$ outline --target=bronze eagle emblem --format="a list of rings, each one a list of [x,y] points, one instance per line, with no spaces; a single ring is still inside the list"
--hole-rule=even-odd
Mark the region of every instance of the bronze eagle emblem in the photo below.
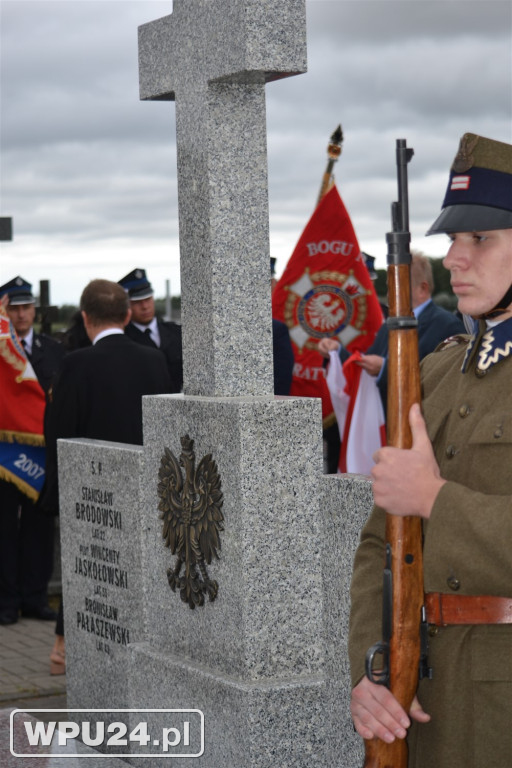
[[[213,557],[219,559],[218,552],[221,548],[219,532],[224,530],[223,525],[221,482],[216,463],[210,454],[205,455],[195,468],[194,441],[186,434],[181,439],[182,450],[179,460],[166,446],[160,464],[158,489],[160,518],[163,522],[162,535],[166,545],[177,558],[175,567],[167,570],[168,583],[174,592],[178,586],[181,599],[193,609],[204,604],[204,595],[208,594],[210,601],[215,600],[218,592],[218,583],[209,577],[205,564],[210,565]],[[183,564],[185,564],[184,574],[180,575]],[[181,468],[186,472],[183,480]]]

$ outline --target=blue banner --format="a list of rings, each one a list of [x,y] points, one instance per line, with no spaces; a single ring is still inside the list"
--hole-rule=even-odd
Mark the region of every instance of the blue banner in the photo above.
[[[14,442],[0,442],[0,478],[12,482],[24,493],[35,501],[40,493],[45,479],[45,447],[41,446],[22,444]]]

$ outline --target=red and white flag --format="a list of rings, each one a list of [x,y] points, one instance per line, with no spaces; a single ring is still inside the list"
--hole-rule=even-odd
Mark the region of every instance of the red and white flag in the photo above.
[[[337,338],[350,352],[366,350],[374,340],[375,335],[383,320],[381,309],[351,222],[337,189],[334,185],[319,203],[305,229],[273,293],[273,317],[284,322],[288,327],[295,358],[292,384],[290,394],[296,396],[320,397],[322,401],[322,415],[325,420],[334,412],[326,382],[323,360],[317,348],[318,340],[324,337]]]
[[[326,380],[337,419],[341,442],[341,448],[338,469],[339,473],[352,473],[368,475],[374,465],[373,456],[376,450],[386,443],[385,421],[382,402],[375,378],[362,369],[357,361],[362,358],[359,352],[352,355],[342,366],[338,353],[334,350],[331,354]]]
[[[36,500],[43,485],[45,473],[45,455],[43,431],[43,422],[45,407],[45,395],[4,308],[0,302],[0,479],[13,483],[31,499]]]

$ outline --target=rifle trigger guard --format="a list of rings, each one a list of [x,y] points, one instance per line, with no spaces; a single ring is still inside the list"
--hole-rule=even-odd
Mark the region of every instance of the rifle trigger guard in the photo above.
[[[365,665],[365,672],[368,679],[375,684],[389,686],[389,643],[381,641],[370,647],[366,654]],[[382,655],[382,662],[381,669],[377,670],[372,669],[374,660],[377,655]]]

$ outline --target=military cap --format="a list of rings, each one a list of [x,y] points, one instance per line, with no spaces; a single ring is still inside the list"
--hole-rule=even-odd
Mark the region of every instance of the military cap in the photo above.
[[[465,133],[460,142],[459,149],[451,168],[448,186],[442,208],[442,212],[426,234],[480,231],[512,228],[512,145],[476,135],[471,133]]]
[[[140,268],[135,268],[134,270],[117,282],[119,283],[128,294],[130,301],[139,301],[155,295],[151,284],[147,279],[145,270]]]
[[[376,280],[378,276],[375,267],[375,263],[376,257],[374,257],[365,252],[361,252],[365,262],[366,267],[372,281]]]
[[[35,298],[32,293],[32,285],[21,276],[17,276],[0,287],[0,297],[7,294],[9,298],[9,306],[29,304],[35,304]]]

